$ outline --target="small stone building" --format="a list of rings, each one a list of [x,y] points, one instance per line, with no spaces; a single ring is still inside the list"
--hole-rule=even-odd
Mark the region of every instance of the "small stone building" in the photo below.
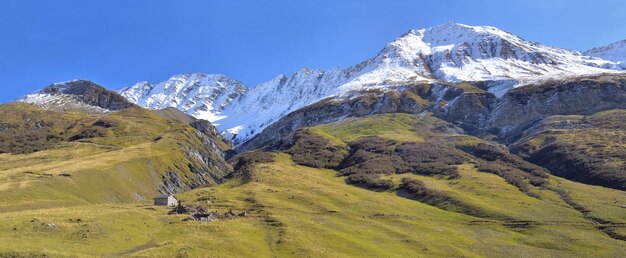
[[[159,206],[176,206],[178,205],[178,201],[174,195],[163,194],[156,196],[154,199],[154,205]]]

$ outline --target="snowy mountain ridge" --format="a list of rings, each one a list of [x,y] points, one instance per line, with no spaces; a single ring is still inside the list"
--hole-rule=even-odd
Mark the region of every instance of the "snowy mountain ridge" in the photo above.
[[[173,76],[166,81],[156,84],[152,84],[146,81],[138,83],[132,86],[118,90],[119,93],[130,101],[144,107],[152,109],[161,109],[169,107],[174,107],[198,118],[208,120],[212,122],[216,121],[222,118],[220,115],[224,107],[230,104],[234,100],[249,90],[243,83],[220,74],[209,74],[187,73]]]
[[[611,73],[623,70],[618,61],[611,61],[585,55],[579,52],[556,48],[525,40],[510,33],[488,26],[470,26],[454,22],[426,29],[411,30],[388,44],[375,56],[356,65],[343,69],[324,70],[304,68],[290,76],[280,75],[271,80],[249,89],[240,82],[221,75],[191,74],[176,75],[164,82],[155,85],[144,82],[117,91],[138,105],[150,108],[176,107],[194,116],[214,122],[219,130],[236,144],[246,141],[283,116],[300,108],[328,97],[348,95],[353,92],[375,89],[384,89],[409,83],[445,81],[453,82],[466,81],[492,81],[490,91],[500,97],[510,89],[533,81],[590,74]]]
[[[604,46],[591,49],[583,53],[586,55],[597,57],[607,60],[615,61],[620,63],[620,66],[624,69],[626,69],[626,40],[623,40]]]

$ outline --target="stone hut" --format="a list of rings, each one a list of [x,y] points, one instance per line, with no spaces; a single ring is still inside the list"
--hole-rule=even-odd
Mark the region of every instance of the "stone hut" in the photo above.
[[[154,198],[154,205],[159,206],[176,206],[178,205],[178,201],[176,197],[174,195],[162,194],[155,197]]]

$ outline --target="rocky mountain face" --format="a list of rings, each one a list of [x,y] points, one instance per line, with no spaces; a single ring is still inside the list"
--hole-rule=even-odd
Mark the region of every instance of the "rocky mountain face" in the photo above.
[[[40,91],[26,96],[18,101],[36,105],[48,109],[63,111],[75,111],[93,113],[106,113],[136,106],[125,98],[116,93],[105,88],[90,81],[84,80],[74,80],[69,82],[56,83],[47,87]]]
[[[500,130],[500,135],[509,136],[516,129],[522,128],[543,118],[555,115],[568,115],[575,114],[588,115],[605,110],[626,108],[626,76],[622,75],[602,75],[604,76],[582,77],[565,80],[557,80],[515,89],[508,93],[494,105],[487,121],[483,124],[483,128]]]
[[[357,92],[373,90],[385,90],[416,83],[469,82],[480,84],[482,89],[500,98],[513,88],[550,79],[602,73],[615,73],[623,69],[618,62],[584,55],[578,52],[556,48],[525,40],[510,33],[488,26],[472,26],[450,23],[426,29],[411,30],[385,46],[377,55],[351,67],[343,69],[320,70],[305,68],[290,76],[280,75],[269,81],[248,89],[239,82],[221,75],[188,74],[175,76],[171,79],[156,85],[144,82],[117,91],[134,103],[150,108],[176,107],[192,115],[209,120],[230,140],[236,145],[242,144],[256,135],[264,129],[290,113],[326,98],[347,96]]]

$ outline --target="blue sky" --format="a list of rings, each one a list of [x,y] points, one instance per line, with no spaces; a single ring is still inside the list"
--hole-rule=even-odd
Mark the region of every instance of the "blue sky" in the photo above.
[[[474,25],[492,25],[533,41],[570,49],[583,50],[626,38],[626,1],[618,0],[517,0],[433,1],[385,0],[325,0],[319,1],[277,0],[252,1],[220,0],[195,1],[184,0],[0,0],[0,103],[8,102],[52,83],[79,78],[92,80],[110,89],[127,86],[139,81],[159,82],[175,74],[187,72],[222,73],[242,81],[250,86],[271,79],[280,73],[290,74],[305,66],[316,68],[346,67],[357,63],[375,54],[387,43],[412,28],[429,27],[450,21]]]

